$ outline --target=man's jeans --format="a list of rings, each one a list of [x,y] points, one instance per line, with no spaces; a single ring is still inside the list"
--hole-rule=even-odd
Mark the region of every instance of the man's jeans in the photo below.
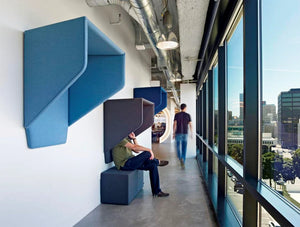
[[[176,141],[177,155],[180,161],[182,159],[184,163],[186,159],[187,142],[188,136],[188,134],[176,134],[175,139]]]
[[[161,190],[160,187],[158,169],[157,167],[159,163],[159,160],[155,159],[151,160],[149,159],[151,156],[150,152],[145,151],[140,154],[127,160],[124,166],[119,169],[124,170],[137,170],[135,169],[144,170],[149,170],[152,193],[154,195],[158,194]]]

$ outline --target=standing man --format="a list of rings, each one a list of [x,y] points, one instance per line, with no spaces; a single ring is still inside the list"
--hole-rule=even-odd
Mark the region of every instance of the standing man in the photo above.
[[[135,169],[144,170],[149,170],[151,186],[153,197],[157,196],[158,197],[165,197],[169,196],[169,193],[166,193],[161,190],[160,187],[159,175],[157,166],[164,166],[168,164],[168,161],[160,160],[154,158],[154,155],[151,149],[141,146],[138,144],[134,133],[132,132],[118,144],[114,147],[112,153],[114,162],[118,170],[137,170]],[[132,151],[136,153],[142,153],[134,157]]]
[[[187,146],[188,132],[188,127],[189,125],[191,136],[192,139],[192,124],[190,115],[186,112],[186,104],[182,103],[180,107],[181,111],[180,113],[175,114],[173,127],[173,140],[175,137],[178,158],[180,162],[183,169],[185,168],[185,163]]]

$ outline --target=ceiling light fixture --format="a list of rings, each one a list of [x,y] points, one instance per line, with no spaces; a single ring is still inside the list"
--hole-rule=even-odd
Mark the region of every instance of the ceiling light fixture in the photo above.
[[[175,49],[179,46],[177,38],[174,32],[170,32],[168,36],[168,37],[167,41],[164,35],[161,35],[157,44],[156,45],[157,48],[163,50],[170,50]]]
[[[177,72],[174,76],[173,74],[173,76],[170,80],[170,82],[178,82],[182,81],[182,75],[181,77],[180,73]]]

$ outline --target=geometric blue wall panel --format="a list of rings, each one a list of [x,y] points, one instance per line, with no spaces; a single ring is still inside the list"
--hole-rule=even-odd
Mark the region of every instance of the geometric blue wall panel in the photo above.
[[[72,124],[113,95],[124,86],[125,62],[125,53],[119,48],[103,33],[85,17],[79,18],[29,30],[24,32],[24,125],[26,132],[28,147],[33,148],[61,144],[66,142],[68,126]]]
[[[162,110],[167,107],[167,92],[161,87],[143,87],[141,88],[134,88],[134,98],[143,98],[148,100],[154,103],[155,105],[155,109],[154,114],[156,114],[160,112]]]

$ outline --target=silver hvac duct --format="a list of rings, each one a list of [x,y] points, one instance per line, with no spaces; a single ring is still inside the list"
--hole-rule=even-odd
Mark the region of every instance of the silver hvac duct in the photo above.
[[[180,105],[179,98],[173,83],[170,80],[172,76],[171,63],[169,56],[167,51],[161,50],[156,47],[156,45],[162,35],[162,33],[157,22],[155,13],[152,4],[151,0],[132,0],[128,1],[116,0],[86,0],[87,4],[92,7],[95,6],[118,5],[120,6],[131,16],[139,23],[143,30],[153,50],[157,57],[158,68],[163,71],[168,81],[171,86],[171,88],[175,101],[178,106]]]

